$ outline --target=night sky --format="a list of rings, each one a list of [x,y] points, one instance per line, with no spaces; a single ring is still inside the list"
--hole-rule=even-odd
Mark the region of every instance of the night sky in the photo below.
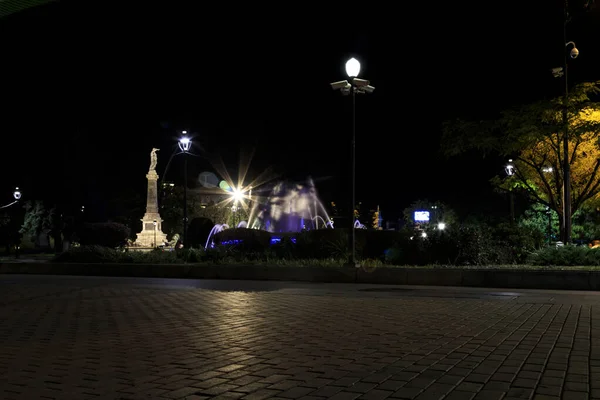
[[[278,9],[261,6],[195,6],[172,2],[137,3],[137,7],[109,1],[55,2],[0,19],[1,55],[1,144],[2,192],[6,198],[17,184],[29,198],[44,198],[77,207],[83,204],[101,214],[105,201],[129,189],[143,192],[151,147],[161,147],[158,170],[161,175],[179,132],[184,129],[195,133],[196,152],[205,156],[190,161],[190,175],[211,169],[208,159],[223,159],[234,176],[240,155],[255,151],[249,177],[271,166],[280,176],[299,179],[312,175],[323,198],[343,203],[349,186],[351,122],[350,99],[332,91],[328,83],[346,78],[343,64],[352,55],[362,61],[361,77],[370,80],[376,92],[357,98],[357,197],[369,206],[381,205],[389,217],[417,199],[441,200],[463,210],[479,205],[505,207],[502,197],[492,194],[489,179],[501,171],[504,160],[475,154],[447,161],[440,154],[441,123],[448,118],[493,118],[501,109],[561,93],[561,82],[551,77],[550,68],[560,66],[563,54],[561,1],[527,2],[426,2],[394,8],[324,6],[291,3]],[[575,40],[581,54],[570,66],[570,82],[600,79],[600,6],[593,11],[575,16],[569,27],[569,40]],[[178,159],[171,166],[166,180],[180,181],[182,165]]]

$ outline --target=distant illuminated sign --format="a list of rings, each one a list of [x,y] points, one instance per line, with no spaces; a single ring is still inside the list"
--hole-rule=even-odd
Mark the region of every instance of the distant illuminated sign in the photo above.
[[[428,211],[415,211],[414,214],[414,221],[417,222],[429,222],[430,218],[430,212]]]

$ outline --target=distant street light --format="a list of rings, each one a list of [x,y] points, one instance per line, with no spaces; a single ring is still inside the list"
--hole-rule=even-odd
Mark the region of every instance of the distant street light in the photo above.
[[[188,246],[187,237],[187,226],[188,222],[187,209],[187,155],[191,147],[192,142],[190,138],[186,136],[188,131],[182,131],[183,136],[179,139],[178,144],[181,151],[184,155],[184,192],[183,201],[184,205],[183,212],[183,242],[184,246]]]
[[[515,173],[515,168],[514,164],[512,164],[513,159],[509,159],[507,164],[505,167],[505,171],[508,176],[513,176]]]
[[[356,205],[356,150],[355,95],[358,94],[372,93],[375,88],[369,84],[368,80],[361,79],[357,77],[360,72],[360,63],[356,58],[351,58],[346,62],[345,69],[350,81],[346,80],[331,83],[332,90],[340,90],[343,95],[352,95],[352,191],[351,216],[350,220],[351,226],[351,250],[350,263],[357,267],[356,256],[356,243],[354,219],[354,209]]]
[[[509,177],[514,175],[515,173],[515,167],[513,163],[512,164],[513,159],[509,159],[508,162],[505,167],[505,171],[506,173]],[[515,220],[514,201],[514,195],[512,190],[509,190],[510,204],[510,210],[511,220],[513,221]]]
[[[236,204],[245,197],[242,191],[238,189],[234,188],[233,187],[231,194],[235,204]]]
[[[446,224],[442,222],[438,223],[438,229],[440,230],[444,230],[446,228]]]
[[[21,197],[21,193],[18,187],[16,187],[13,193],[13,195],[14,201],[10,203],[3,206],[0,206],[0,209],[3,209],[11,206],[18,203],[18,202]]]
[[[178,144],[181,151],[185,153],[186,153],[190,150],[192,142],[190,138],[186,136],[182,136],[179,140]],[[182,131],[182,135],[186,135],[188,131]]]
[[[157,220],[155,220],[153,221],[154,231],[154,248],[158,247],[157,246],[156,231],[157,233],[157,224],[158,226]]]

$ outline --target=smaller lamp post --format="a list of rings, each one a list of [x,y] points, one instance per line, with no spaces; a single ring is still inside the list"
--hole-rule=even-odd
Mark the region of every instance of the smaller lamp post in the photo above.
[[[240,201],[244,198],[244,193],[239,189],[233,188],[231,193],[233,200],[234,203],[232,207],[232,212],[234,213],[233,218],[234,227],[237,227],[238,222],[238,213],[239,207],[238,205]]]
[[[515,173],[515,167],[513,163],[512,164],[513,159],[509,159],[507,165],[506,164],[505,169],[506,174],[510,177],[514,175]],[[514,205],[514,196],[512,190],[509,191],[510,201],[510,210],[511,220],[513,221],[515,220]]]
[[[20,241],[21,243],[20,234],[18,230],[15,234],[15,258],[19,259],[20,247]],[[21,198],[21,192],[19,188],[20,187],[16,187],[13,193],[13,197],[15,201],[10,204],[14,204],[18,203]],[[17,213],[15,212],[12,214],[14,215]]]
[[[184,192],[183,201],[184,205],[183,214],[183,242],[184,246],[188,246],[187,239],[187,224],[188,220],[187,213],[187,154],[191,147],[192,142],[190,138],[186,136],[188,131],[182,131],[183,136],[179,139],[178,144],[180,149],[184,155]]]
[[[154,248],[157,248],[156,236],[157,226],[157,220],[155,220],[153,221],[154,231]]]

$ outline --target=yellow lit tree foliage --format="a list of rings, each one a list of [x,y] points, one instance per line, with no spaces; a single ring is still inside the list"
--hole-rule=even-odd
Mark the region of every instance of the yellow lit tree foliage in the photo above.
[[[515,175],[502,181],[498,178],[495,179],[499,186],[509,190],[516,187],[520,187],[536,202],[546,205],[557,212],[561,218],[564,214],[563,201],[563,190],[564,184],[563,175],[563,145],[564,131],[548,135],[521,151],[514,159]],[[571,194],[572,214],[594,199],[600,197],[600,146],[598,130],[600,123],[600,110],[582,110],[577,117],[569,119],[569,129],[569,160],[571,179]],[[590,132],[580,131],[581,127],[589,127]]]
[[[373,212],[372,217],[372,228],[377,229],[379,229],[379,220],[380,210],[379,205],[378,205],[376,210]]]
[[[563,232],[563,145],[566,131],[568,133],[569,149],[568,161],[571,174],[571,215],[583,207],[600,198],[600,103],[592,101],[600,94],[600,82],[578,84],[570,93],[567,101],[562,97],[547,101],[542,101],[504,112],[499,119],[492,121],[459,121],[447,122],[445,126],[442,147],[447,156],[452,156],[474,150],[484,154],[491,152],[513,159],[515,174],[509,177],[505,175],[493,178],[492,182],[500,188],[511,191],[520,188],[532,201],[546,205],[558,213]]]

